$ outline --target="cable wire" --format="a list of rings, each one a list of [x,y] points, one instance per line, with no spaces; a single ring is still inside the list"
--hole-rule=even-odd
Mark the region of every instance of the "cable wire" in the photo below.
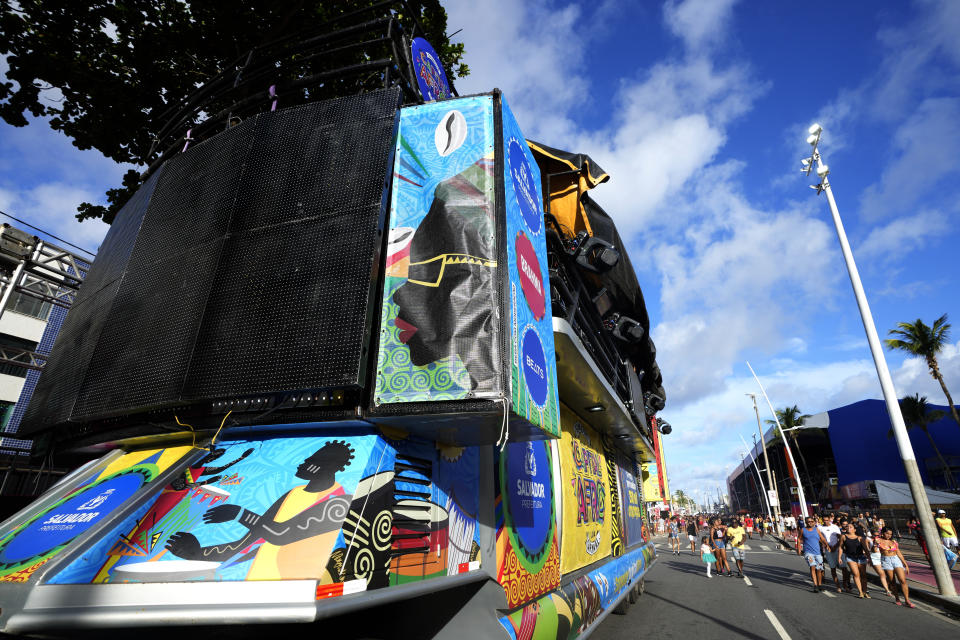
[[[96,254],[90,251],[76,245],[42,229],[31,224],[12,215],[0,210],[0,214],[28,227],[40,232],[62,243],[79,250],[95,258]]]

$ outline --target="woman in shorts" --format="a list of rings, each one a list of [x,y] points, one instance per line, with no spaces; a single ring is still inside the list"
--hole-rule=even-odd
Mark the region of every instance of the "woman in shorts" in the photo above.
[[[726,555],[726,529],[722,524],[720,518],[715,518],[710,530],[710,537],[716,559],[716,564],[717,574],[721,576],[725,567],[728,576],[732,576]]]
[[[845,532],[841,537],[841,546],[842,558],[845,563],[846,570],[852,575],[853,582],[857,587],[860,598],[870,598],[868,591],[866,566],[867,558],[867,542],[857,534],[855,525],[847,523]]]
[[[878,532],[867,529],[864,536],[867,543],[867,548],[870,549],[869,560],[869,564],[877,574],[887,595],[891,597],[894,597],[889,587],[885,573],[882,569],[881,564],[881,554],[878,546],[879,536]],[[863,571],[866,572],[866,567]]]
[[[672,516],[668,523],[668,541],[670,544],[671,551],[676,555],[680,555],[679,544],[679,525],[677,516]]]
[[[904,604],[911,609],[916,607],[909,599],[909,589],[906,583],[906,576],[910,571],[896,541],[893,538],[893,531],[888,527],[884,527],[881,531],[881,536],[875,545],[879,548],[881,555],[881,567],[886,575],[888,584],[893,588],[897,587],[897,581],[904,596]],[[899,594],[893,589],[896,606],[901,605]]]

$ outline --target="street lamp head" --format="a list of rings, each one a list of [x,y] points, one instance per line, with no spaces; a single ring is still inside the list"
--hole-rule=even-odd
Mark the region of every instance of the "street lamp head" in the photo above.
[[[804,168],[806,168],[810,166],[812,162],[811,158],[805,158],[801,160],[801,163]]]
[[[819,138],[819,136],[815,134],[810,134],[806,140],[808,144],[812,145],[816,144]]]
[[[825,164],[821,164],[818,168],[816,174],[821,178],[825,178],[829,173],[829,167]]]
[[[812,135],[816,135],[822,133],[822,126],[817,123],[813,123],[808,129],[808,133]]]

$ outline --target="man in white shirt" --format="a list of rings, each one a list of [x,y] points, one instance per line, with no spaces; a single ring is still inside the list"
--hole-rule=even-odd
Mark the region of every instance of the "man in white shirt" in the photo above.
[[[824,517],[824,524],[818,527],[821,533],[827,542],[828,547],[824,553],[824,559],[831,569],[831,573],[836,586],[838,594],[842,592],[839,581],[837,570],[839,567],[839,549],[841,534],[841,530],[833,521],[833,515],[829,514]]]

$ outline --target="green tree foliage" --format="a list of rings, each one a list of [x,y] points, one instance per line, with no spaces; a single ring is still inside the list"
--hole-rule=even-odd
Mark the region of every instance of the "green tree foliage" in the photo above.
[[[945,414],[943,411],[930,409],[926,397],[915,394],[911,396],[906,396],[899,400],[900,409],[907,429],[918,428],[925,434],[941,464],[946,485],[950,489],[955,488],[954,480],[949,466],[941,453],[928,429],[930,424],[943,418]],[[888,431],[888,437],[893,437],[893,428]]]
[[[794,448],[799,456],[803,467],[803,474],[809,484],[807,491],[812,491],[811,478],[807,464],[798,440],[799,429],[795,430],[790,430],[800,427],[808,417],[812,417],[808,414],[802,414],[797,405],[775,410],[776,415],[782,429],[786,430],[785,434],[776,432],[774,438],[778,441],[784,434],[792,440]],[[776,420],[765,420],[768,425],[777,425]],[[810,499],[815,499],[815,493],[811,493],[808,497]]]
[[[947,321],[947,314],[944,314],[934,322],[932,326],[928,326],[919,318],[913,323],[901,322],[897,324],[897,329],[890,330],[887,334],[897,337],[884,340],[888,349],[905,351],[913,355],[924,358],[931,374],[939,383],[947,399],[953,419],[960,425],[960,417],[942,376],[936,356],[949,341],[949,333],[951,326]]]
[[[141,165],[151,160],[150,152],[156,133],[158,115],[216,75],[227,65],[253,48],[295,32],[328,29],[328,21],[376,3],[372,0],[245,0],[241,2],[207,0],[0,0],[0,55],[6,55],[9,68],[5,82],[0,83],[0,118],[14,126],[28,125],[28,114],[46,119],[52,128],[67,135],[80,150],[94,148],[117,162]],[[411,33],[415,18],[440,56],[450,78],[466,76],[470,71],[462,62],[463,44],[451,44],[446,35],[446,13],[438,0],[410,0],[394,3],[395,16]],[[108,207],[80,204],[78,218],[102,217],[108,223],[139,184],[139,171],[131,170],[123,177],[123,185],[107,191]],[[353,62],[364,61],[362,50],[341,53],[360,57]],[[314,100],[326,97],[321,89],[313,93]],[[54,103],[46,98],[57,93],[63,96]]]

